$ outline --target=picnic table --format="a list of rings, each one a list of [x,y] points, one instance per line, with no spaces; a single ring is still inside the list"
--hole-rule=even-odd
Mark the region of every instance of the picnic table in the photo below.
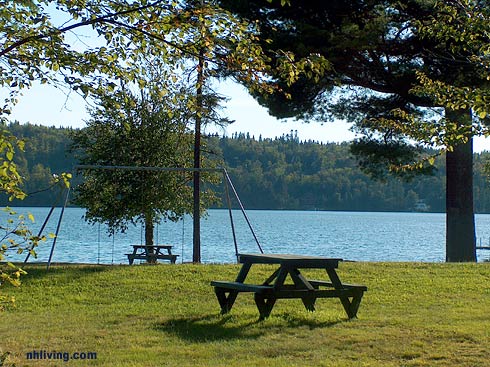
[[[314,312],[316,298],[339,298],[349,318],[355,318],[363,295],[367,290],[367,286],[342,283],[336,271],[339,263],[343,259],[284,254],[239,254],[238,259],[242,266],[235,281],[212,281],[211,284],[214,288],[223,315],[230,312],[239,292],[249,292],[254,293],[254,299],[260,315],[260,319],[264,319],[269,316],[277,299],[292,299],[297,298],[301,299],[306,309]],[[253,264],[265,264],[278,265],[271,275],[261,284],[249,284],[244,282]],[[301,273],[300,269],[325,269],[330,280],[309,280]],[[292,284],[285,284],[288,274],[292,280]]]
[[[178,255],[172,254],[173,245],[156,245],[148,246],[139,244],[137,245],[132,245],[133,249],[133,253],[127,254],[128,258],[129,264],[132,265],[135,259],[140,259],[145,260],[149,262],[156,262],[158,259],[163,260],[170,260],[171,263],[175,264]]]

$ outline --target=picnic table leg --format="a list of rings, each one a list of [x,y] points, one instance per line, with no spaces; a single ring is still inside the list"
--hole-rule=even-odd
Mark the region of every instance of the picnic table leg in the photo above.
[[[171,247],[167,247],[169,248],[166,248],[167,254],[169,255],[171,264],[175,264],[176,262],[176,256],[172,256],[173,254],[172,255]]]
[[[351,302],[348,314],[349,314],[349,318],[353,318],[357,317],[357,312],[359,308],[363,295],[364,292],[362,291],[356,291],[356,293],[352,299],[352,302]]]
[[[274,272],[268,279],[263,282],[263,285],[270,285],[271,282],[278,277],[279,272],[280,274],[281,267],[278,268],[278,269],[274,271]]]
[[[266,298],[262,295],[258,293],[255,293],[254,296],[255,302],[259,311],[260,316],[258,320],[263,320],[269,316],[272,310],[274,305],[275,305],[276,299],[275,297],[270,297]]]
[[[251,263],[244,263],[241,268],[239,274],[237,275],[236,282],[243,283],[252,265]],[[238,293],[237,291],[230,291],[230,292],[227,298],[228,312],[232,307],[237,297]]]
[[[221,313],[225,314],[231,311],[236,299],[239,292],[234,290],[227,291],[223,288],[215,287],[215,293],[221,308]],[[241,283],[243,283],[251,267],[252,263],[244,263],[241,268],[239,272],[235,281]],[[228,295],[225,294],[228,292]]]
[[[137,248],[133,248],[133,252],[131,257],[131,255],[128,255],[129,266],[130,265],[132,265],[134,261],[136,253],[137,253]]]
[[[274,286],[275,289],[279,289],[283,286],[285,281],[288,274],[288,270],[285,267],[281,266],[273,275],[275,279]]]
[[[241,268],[239,272],[235,281],[238,282],[242,283],[245,281],[246,277],[247,276],[252,265],[251,263],[244,263]]]
[[[293,268],[289,270],[292,279],[297,289],[307,289],[313,291],[314,288],[308,281],[300,272],[298,269]],[[316,298],[313,293],[308,296],[302,297],[301,299],[306,309],[307,310],[312,312],[315,311],[315,306]]]
[[[272,296],[267,296],[267,299],[264,295],[257,293],[254,294],[254,299],[260,315],[258,320],[263,320],[269,316],[276,302],[276,298]],[[283,286],[285,280],[287,276],[288,272],[284,267],[280,266],[262,285],[269,285],[275,278],[274,288],[278,289]]]
[[[221,314],[225,314],[231,311],[231,307],[232,308],[237,296],[238,292],[236,291],[230,291],[228,296],[226,296],[226,292],[225,289],[219,287],[215,287],[215,293],[216,295],[221,308]]]
[[[339,297],[344,308],[347,314],[349,319],[356,317],[362,296],[362,291],[359,297],[354,297],[352,303],[347,296],[341,296]],[[326,270],[331,280],[333,285],[336,290],[342,290],[343,288],[341,281],[336,272],[334,268],[327,268]]]

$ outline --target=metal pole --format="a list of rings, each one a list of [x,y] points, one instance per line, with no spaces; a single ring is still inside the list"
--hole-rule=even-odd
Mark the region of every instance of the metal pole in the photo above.
[[[100,227],[101,225],[99,221],[98,226],[98,233],[97,237],[98,243],[98,251],[97,260],[97,264],[100,264],[100,250],[101,252],[100,245],[101,238],[100,235]]]
[[[58,236],[60,227],[64,212],[65,209],[68,201],[70,190],[70,188],[68,188],[63,207],[62,208],[57,226],[55,235],[50,253],[50,254],[47,265],[47,271],[49,270],[55,246]]]
[[[231,226],[234,244],[236,257],[237,258],[237,262],[239,261],[238,252],[238,248],[233,218],[231,205],[231,201],[229,193],[229,186],[228,181],[226,176],[226,172],[227,171],[223,170],[223,174],[224,180],[225,190],[228,208]]]
[[[41,228],[38,233],[38,238],[41,237],[42,234],[49,220],[49,219],[53,212],[55,208],[55,206],[52,206]],[[26,264],[30,257],[31,253],[31,252],[34,248],[34,246],[32,246],[29,251],[24,261],[24,264]]]
[[[235,196],[246,221],[252,234],[261,253],[263,254],[264,252],[260,244],[251,224],[246,213],[244,208],[233,184],[225,168],[223,168],[224,173],[226,178],[232,189]]]
[[[196,168],[192,167],[188,168],[184,167],[158,167],[136,166],[118,166],[96,165],[75,165],[73,170],[84,169],[86,170],[91,169],[118,170],[143,171],[175,171],[192,172],[196,171],[203,172],[221,172],[224,168]]]

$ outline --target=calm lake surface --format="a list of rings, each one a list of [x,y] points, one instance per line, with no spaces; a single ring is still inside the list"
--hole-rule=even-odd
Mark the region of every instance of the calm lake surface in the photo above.
[[[290,253],[342,258],[346,260],[369,261],[408,261],[441,262],[445,261],[445,214],[437,213],[332,212],[324,211],[282,211],[250,210],[247,214],[265,253]],[[104,225],[89,225],[83,220],[84,209],[67,207],[62,221],[52,261],[61,262],[114,264],[127,263],[126,253],[132,252],[131,245],[141,243],[143,235],[141,227],[132,227],[125,233],[109,237]],[[210,210],[207,217],[201,220],[201,233],[202,261],[206,263],[227,263],[236,261],[229,215],[228,210]],[[187,218],[177,223],[161,223],[155,231],[156,243],[175,245],[174,253],[179,255],[178,262],[192,261],[192,218]],[[233,211],[239,252],[259,252],[257,245],[240,211]],[[490,239],[490,214],[476,215],[477,240],[488,246]],[[37,221],[31,226],[33,233],[37,232],[49,212],[49,208],[15,208],[18,213],[32,213]],[[53,240],[49,239],[37,249],[38,258],[30,261],[48,261]],[[51,218],[44,233],[55,233],[61,209],[56,209]],[[478,256],[480,261],[490,258],[490,251],[480,250]],[[23,260],[24,256],[9,256],[10,261]]]

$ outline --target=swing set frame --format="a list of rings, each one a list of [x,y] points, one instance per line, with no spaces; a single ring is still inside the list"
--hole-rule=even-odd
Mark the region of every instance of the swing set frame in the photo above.
[[[227,204],[233,238],[235,253],[238,262],[238,246],[232,210],[230,189],[238,204],[242,214],[253,236],[260,253],[264,254],[264,252],[248,217],[234,185],[225,167],[211,168],[195,168],[173,167],[156,167],[134,166],[121,166],[99,165],[77,165],[73,167],[73,171],[84,170],[116,170],[139,171],[168,172],[218,172],[223,175],[223,179]],[[64,211],[68,202],[70,191],[68,188],[57,227],[56,234],[53,241],[47,265],[47,270],[49,270],[56,243],[57,236],[61,223]],[[47,222],[54,208],[53,206],[45,222]],[[25,261],[26,263],[29,257],[29,255]]]

